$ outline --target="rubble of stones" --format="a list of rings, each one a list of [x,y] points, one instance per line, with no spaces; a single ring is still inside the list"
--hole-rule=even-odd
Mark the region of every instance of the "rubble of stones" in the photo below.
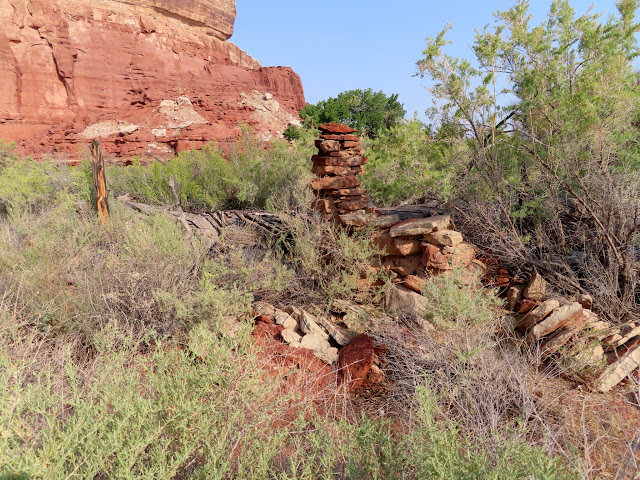
[[[592,298],[587,295],[579,295],[572,299],[547,295],[547,283],[537,272],[526,283],[510,286],[505,294],[513,331],[523,339],[525,345],[540,364],[554,362],[566,372],[573,371],[598,392],[607,392],[627,378],[637,374],[640,366],[640,322],[617,326],[599,318],[592,310]],[[394,284],[387,297],[386,307],[389,313],[414,318],[424,329],[434,329],[422,316],[426,306],[426,299],[420,294],[430,277],[464,269],[469,283],[476,282],[487,274],[487,266],[476,258],[477,250],[474,245],[464,242],[463,236],[453,229],[449,215],[443,214],[403,220],[392,214],[378,216],[367,224],[379,228],[373,239],[373,243],[388,254],[382,258],[382,265],[395,275]],[[487,284],[492,287],[509,286],[512,280],[505,271]]]
[[[581,294],[572,299],[554,297],[547,293],[547,284],[540,274],[535,273],[526,284],[510,286],[507,291],[507,305],[512,314],[509,318],[515,331],[523,340],[540,363],[552,361],[562,366],[566,372],[573,371],[585,380],[593,389],[605,393],[639,370],[640,362],[640,325],[633,323],[621,326],[615,326],[599,317],[591,310],[593,301],[589,295]]]
[[[356,176],[364,172],[365,157],[353,129],[341,124],[328,124],[320,126],[319,154],[312,157],[313,171],[318,177],[310,184],[316,195],[314,205],[326,219],[347,228],[374,227],[372,243],[382,251],[381,264],[391,275],[394,283],[386,297],[385,310],[392,316],[383,319],[411,318],[427,331],[434,327],[423,318],[427,299],[421,294],[430,277],[465,271],[469,284],[479,284],[481,278],[486,286],[502,288],[510,314],[507,318],[510,333],[516,334],[538,363],[560,365],[564,372],[574,372],[595,390],[605,393],[628,377],[638,374],[640,363],[640,323],[615,326],[601,319],[591,310],[593,301],[589,295],[578,295],[573,300],[552,295],[541,275],[536,273],[526,282],[511,278],[506,270],[489,266],[476,258],[478,252],[475,246],[465,241],[461,233],[455,230],[448,214],[425,205],[377,211],[368,200]],[[380,367],[384,354],[384,348],[376,345],[367,334],[380,319],[363,306],[337,301],[341,314],[332,321],[292,306],[283,311],[271,305],[260,302],[254,306],[258,312],[278,325],[278,339],[295,349],[307,349],[325,364],[337,367],[339,381],[347,379],[357,388],[383,380],[384,374]]]
[[[319,177],[310,182],[315,194],[314,208],[321,213],[324,218],[342,224],[346,223],[340,218],[344,215],[363,215],[374,212],[374,208],[365,193],[357,176],[364,173],[367,161],[358,136],[353,134],[355,130],[343,124],[331,123],[319,126],[321,133],[320,138],[315,142],[319,153],[312,157],[313,167],[311,171]]]
[[[314,315],[301,308],[290,306],[282,310],[268,303],[260,301],[254,304],[257,319],[262,322],[273,323],[277,326],[276,340],[283,342],[295,351],[310,351],[316,359],[336,370],[338,383],[347,385],[350,390],[368,388],[383,381],[384,374],[380,367],[383,362],[384,346],[375,345],[374,340],[364,332],[372,326],[367,322],[383,320],[376,317],[377,313],[346,301],[335,300],[332,308],[334,312],[331,320],[320,315]]]
[[[373,244],[385,253],[381,260],[382,267],[387,269],[394,278],[394,285],[387,298],[387,308],[392,313],[412,317],[420,322],[426,301],[421,294],[428,279],[433,276],[448,274],[454,270],[465,271],[470,283],[478,280],[486,270],[484,264],[476,259],[476,247],[464,241],[462,234],[454,229],[449,214],[434,214],[428,210],[421,214],[417,212],[410,213],[415,217],[402,220],[400,213],[381,214],[367,224],[377,230],[372,239]]]

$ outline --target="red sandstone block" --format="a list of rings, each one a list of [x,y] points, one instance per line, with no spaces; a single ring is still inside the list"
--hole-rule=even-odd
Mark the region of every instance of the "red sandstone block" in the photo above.
[[[368,160],[366,157],[359,156],[343,157],[337,157],[318,155],[312,156],[312,160],[315,165],[324,165],[347,166],[357,166],[366,164]]]
[[[436,246],[431,244],[427,243],[423,244],[424,250],[422,260],[423,265],[429,269],[446,270],[451,270],[452,268],[449,262],[449,257],[441,252],[440,248]]]
[[[312,202],[312,207],[316,210],[322,213],[329,214],[333,214],[336,210],[336,205],[334,199],[330,198],[317,198]]]
[[[356,199],[350,200],[342,200],[338,203],[338,207],[340,210],[351,211],[359,210],[363,208],[367,205],[368,201],[366,197],[360,199]]]
[[[361,147],[353,147],[355,148],[350,148],[348,149],[335,152],[332,152],[328,155],[332,156],[339,157],[346,157],[365,154],[364,153],[364,149]]]
[[[336,123],[328,123],[319,126],[318,128],[323,132],[335,134],[346,134],[355,132],[356,130],[344,124]]]
[[[341,148],[340,142],[333,140],[323,140],[319,139],[315,141],[315,145],[321,152],[326,153],[334,151],[339,151]]]
[[[361,188],[352,188],[350,189],[343,189],[327,190],[324,194],[338,197],[342,197],[355,196],[364,195],[366,192],[366,190]]]
[[[388,256],[382,258],[382,266],[400,275],[405,276],[413,274],[417,271],[420,266],[422,258],[422,255],[418,254],[419,255],[401,256]]]
[[[340,175],[356,175],[364,173],[364,166],[357,166],[353,167],[347,166],[320,165],[314,165],[311,172],[319,176],[324,176],[329,174]]]
[[[361,182],[354,176],[329,176],[327,177],[317,178],[311,181],[310,184],[311,188],[315,190],[324,190],[346,188],[355,188],[360,186]]]
[[[359,141],[360,137],[356,135],[352,135],[326,134],[322,134],[318,137],[321,139],[328,140],[349,141]]]

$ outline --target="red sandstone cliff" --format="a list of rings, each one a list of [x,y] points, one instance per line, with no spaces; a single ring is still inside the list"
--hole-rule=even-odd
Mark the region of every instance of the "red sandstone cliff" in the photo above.
[[[139,155],[163,156],[210,141],[237,138],[240,124],[246,123],[265,137],[279,135],[305,104],[300,78],[288,67],[264,67],[232,43],[225,41],[232,35],[235,16],[235,0],[6,0],[0,0],[0,139],[17,142],[21,152],[39,156],[45,154],[77,157],[91,138],[100,137],[108,153],[124,157]]]

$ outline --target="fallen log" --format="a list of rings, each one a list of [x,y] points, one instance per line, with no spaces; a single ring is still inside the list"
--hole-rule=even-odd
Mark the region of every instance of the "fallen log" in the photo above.
[[[181,224],[188,234],[193,233],[206,237],[211,241],[211,247],[222,242],[244,246],[257,244],[265,240],[269,241],[281,239],[285,237],[292,237],[291,230],[284,218],[277,214],[256,210],[223,210],[199,213],[198,214],[185,212],[180,209],[174,210],[140,203],[125,194],[117,199],[127,207],[138,212],[146,214],[164,213]]]

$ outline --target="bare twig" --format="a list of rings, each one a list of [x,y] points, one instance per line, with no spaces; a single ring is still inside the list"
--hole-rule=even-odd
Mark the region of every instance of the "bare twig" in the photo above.
[[[190,241],[193,247],[193,231],[191,227],[188,223],[185,216],[184,212],[182,209],[178,194],[177,194],[175,186],[175,180],[173,175],[170,175],[169,180],[169,185],[170,189],[175,201],[175,207],[179,213],[179,217],[180,221],[187,233],[187,237]]]

